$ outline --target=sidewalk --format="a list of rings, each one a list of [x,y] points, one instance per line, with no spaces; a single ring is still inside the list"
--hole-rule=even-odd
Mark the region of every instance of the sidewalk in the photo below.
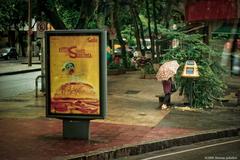
[[[158,106],[158,100],[154,95],[163,94],[161,83],[153,79],[140,79],[138,71],[133,71],[122,75],[114,76],[108,76],[108,111],[106,119],[102,120],[92,120],[90,128],[91,130],[91,138],[89,141],[83,140],[62,139],[62,120],[45,118],[45,96],[35,97],[34,91],[25,94],[19,95],[13,99],[0,99],[0,155],[1,159],[31,160],[70,159],[78,158],[79,159],[110,159],[152,151],[178,145],[183,145],[205,140],[239,135],[240,131],[240,111],[239,107],[217,107],[213,110],[189,109],[178,107],[172,108],[168,110],[162,110],[156,109]],[[178,93],[174,93],[172,99],[173,103],[177,104],[183,102],[183,98],[178,96]]]
[[[41,65],[40,61],[38,57],[32,57],[32,66],[28,66],[28,61],[27,57],[21,57],[17,60],[13,59],[9,60],[0,60],[0,76],[6,75],[10,75],[19,73],[23,73],[35,71],[40,71],[41,69]]]

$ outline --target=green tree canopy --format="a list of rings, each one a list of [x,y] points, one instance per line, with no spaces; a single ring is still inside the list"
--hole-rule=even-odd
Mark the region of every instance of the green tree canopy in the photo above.
[[[22,26],[24,26],[27,20],[27,3],[26,1],[18,0],[1,0],[0,5],[0,31],[7,31],[11,29],[11,27],[15,27],[12,29],[17,29],[21,27]]]
[[[223,80],[224,76],[224,70],[221,66],[219,61],[215,61],[222,55],[218,52],[216,52],[210,47],[202,42],[202,35],[196,34],[189,35],[182,32],[174,31],[165,29],[161,31],[165,36],[166,38],[171,39],[175,39],[179,40],[180,44],[177,48],[169,48],[163,58],[163,62],[170,60],[177,60],[180,65],[176,78],[177,83],[180,88],[180,92],[186,96],[189,97],[191,93],[191,87],[190,83],[192,83],[193,79],[185,78],[181,77],[182,72],[186,61],[189,60],[195,60],[198,66],[199,74],[200,72],[200,77],[194,80],[193,93],[194,102],[193,100],[193,106],[198,107],[212,107],[215,101],[222,97],[226,88],[226,85]]]

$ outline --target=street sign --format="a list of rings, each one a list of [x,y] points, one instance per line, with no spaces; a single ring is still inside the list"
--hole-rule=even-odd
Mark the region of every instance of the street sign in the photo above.
[[[237,0],[197,0],[199,1],[193,0],[189,0],[186,2],[185,9],[185,17],[186,21],[191,22],[198,22],[207,21],[205,22],[220,20],[224,21],[228,20],[239,19],[239,12],[238,14],[239,7],[238,5],[239,1]]]
[[[47,23],[43,21],[42,22],[38,22],[37,25],[37,31],[42,32],[46,31],[47,29]]]
[[[47,22],[43,21],[41,22],[37,22],[37,37],[42,38],[43,36],[44,31],[48,30],[47,29]]]

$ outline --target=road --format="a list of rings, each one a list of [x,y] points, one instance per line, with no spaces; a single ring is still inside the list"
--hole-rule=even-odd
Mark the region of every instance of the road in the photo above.
[[[35,78],[42,73],[39,71],[36,72],[34,72],[19,74],[13,75],[1,76],[0,81],[0,98],[8,98],[13,97],[21,93],[25,93],[27,92],[34,91],[35,89]],[[40,83],[41,80],[39,80],[39,86],[41,86]]]
[[[121,160],[239,160],[240,158],[240,137],[236,137],[234,138],[228,138],[215,140],[213,141],[203,142],[191,145],[176,147],[169,149],[148,153],[142,155],[136,156],[131,157],[121,158]]]

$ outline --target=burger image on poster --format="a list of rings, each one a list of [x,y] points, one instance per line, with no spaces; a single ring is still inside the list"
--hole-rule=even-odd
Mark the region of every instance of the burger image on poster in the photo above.
[[[99,108],[99,101],[96,95],[96,93],[94,89],[90,84],[79,82],[69,82],[62,85],[56,91],[51,101],[51,112],[53,113],[76,114],[96,114],[96,115],[100,113]]]
[[[96,92],[93,86],[82,79],[80,78],[84,75],[77,75],[76,68],[76,64],[75,66],[74,62],[68,61],[63,64],[61,69],[62,73],[61,79],[69,79],[63,83],[55,90],[51,99],[51,111],[52,113],[73,114],[100,114],[99,105],[99,100],[97,96]]]

